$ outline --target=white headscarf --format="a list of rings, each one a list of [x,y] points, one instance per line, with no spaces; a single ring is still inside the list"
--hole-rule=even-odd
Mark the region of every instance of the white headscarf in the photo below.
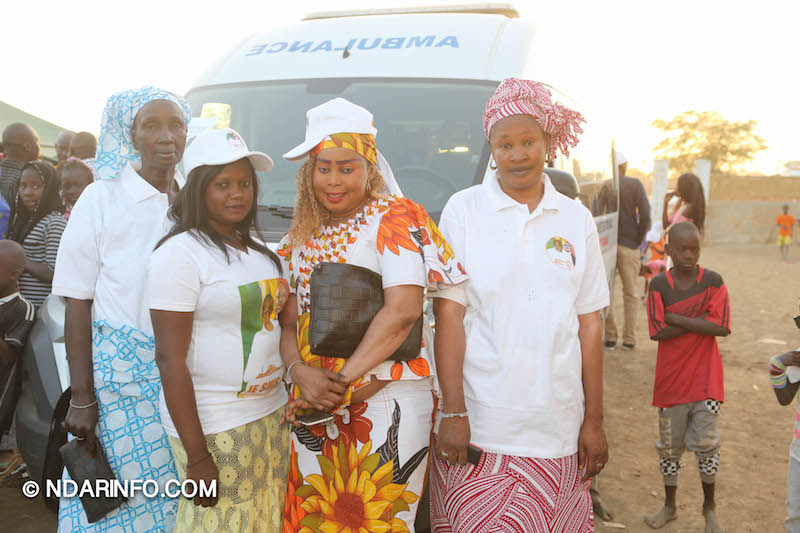
[[[140,156],[133,149],[132,128],[136,115],[144,105],[154,100],[166,100],[174,102],[182,111],[187,129],[191,116],[191,109],[189,103],[182,97],[168,91],[151,86],[146,86],[139,89],[126,90],[112,95],[108,100],[103,113],[101,124],[101,133],[98,142],[96,160],[96,179],[112,179],[117,177],[125,166],[129,163],[137,164],[141,162]]]

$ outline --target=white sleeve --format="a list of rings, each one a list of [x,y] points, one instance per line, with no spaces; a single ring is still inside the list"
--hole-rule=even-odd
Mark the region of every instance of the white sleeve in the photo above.
[[[588,314],[602,309],[608,306],[610,302],[608,282],[595,222],[588,210],[585,210],[586,243],[585,248],[586,252],[586,263],[583,277],[575,303],[576,310],[578,315]]]
[[[93,300],[101,263],[100,252],[102,217],[102,206],[101,189],[95,184],[91,184],[84,191],[73,208],[61,238],[58,249],[52,286],[52,292],[59,296],[83,300]]]
[[[150,309],[180,312],[191,312],[195,310],[200,290],[200,280],[199,263],[190,249],[177,241],[183,236],[179,235],[168,240],[152,253],[150,260],[147,281],[147,301]]]
[[[464,225],[463,221],[459,219],[461,211],[451,197],[448,201],[443,210],[438,227],[444,239],[449,243],[457,260],[464,258],[463,252],[465,248],[465,238]],[[439,298],[448,299],[467,307],[467,296],[465,288],[466,284],[471,282],[468,279],[467,282],[428,293],[429,298]]]

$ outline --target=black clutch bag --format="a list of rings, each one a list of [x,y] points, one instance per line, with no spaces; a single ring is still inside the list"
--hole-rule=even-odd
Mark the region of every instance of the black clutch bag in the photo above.
[[[101,479],[112,481],[116,479],[101,445],[98,440],[94,459],[89,456],[88,447],[82,444],[76,439],[63,445],[59,450],[62,459],[71,479],[77,483],[79,491],[85,482],[91,483],[93,488],[97,486],[96,480]],[[80,498],[87,516],[88,522],[93,524],[121,505],[127,500],[124,496],[110,497],[92,497],[87,495]]]
[[[360,343],[372,321],[384,304],[384,295],[381,275],[362,267],[340,263],[323,262],[315,266],[310,277],[310,293],[311,301],[309,339],[311,353],[321,356],[347,358],[351,356]],[[408,336],[390,359],[397,361],[407,361],[419,357],[422,341],[423,316],[420,308],[420,315]]]

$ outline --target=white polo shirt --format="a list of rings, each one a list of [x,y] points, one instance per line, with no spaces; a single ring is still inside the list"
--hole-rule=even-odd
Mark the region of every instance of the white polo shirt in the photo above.
[[[129,163],[118,178],[99,180],[89,185],[83,192],[73,208],[58,250],[52,292],[60,296],[84,300],[93,300],[92,320],[108,320],[112,326],[121,325],[131,326],[149,335],[153,334],[149,311],[145,298],[145,288],[149,259],[158,241],[166,232],[169,203],[167,194],[162,193],[143,179]],[[175,178],[181,188],[184,183],[183,177],[176,171]]]
[[[578,316],[599,310],[609,305],[609,292],[595,223],[589,211],[581,204],[557,192],[546,175],[543,199],[533,212],[504,193],[495,178],[453,195],[444,209],[439,227],[471,278],[465,283],[434,295],[458,301],[466,306],[465,327],[467,338],[463,371],[466,403],[470,413],[472,442],[488,452],[527,457],[556,458],[575,454],[584,413]]]

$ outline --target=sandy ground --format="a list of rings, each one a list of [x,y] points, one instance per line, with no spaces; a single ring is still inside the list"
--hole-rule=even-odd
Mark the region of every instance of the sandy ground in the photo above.
[[[800,334],[792,320],[798,311],[800,248],[795,250],[796,264],[781,263],[774,245],[721,245],[705,247],[700,263],[721,273],[730,290],[733,310],[732,335],[719,341],[725,368],[726,399],[720,418],[722,445],[721,467],[717,485],[718,514],[726,531],[769,533],[783,531],[785,483],[795,406],[781,407],[776,401],[767,377],[766,362],[770,356],[800,345]],[[642,516],[661,508],[663,491],[654,444],[657,438],[657,412],[650,406],[657,345],[647,337],[645,309],[643,304],[638,325],[639,344],[635,352],[606,352],[606,417],[611,459],[599,480],[601,493],[606,503],[616,514],[615,522],[626,525],[626,531],[638,532],[652,531],[642,522]],[[0,515],[5,533],[55,531],[56,517],[38,500],[28,501],[16,489],[1,487],[0,492]],[[694,456],[686,453],[678,491],[679,518],[660,530],[669,533],[703,531],[701,512],[702,494]],[[622,318],[620,286],[617,282],[616,309]],[[596,531],[621,531],[606,527],[598,520]]]
[[[766,366],[769,357],[800,345],[800,334],[792,320],[798,312],[800,250],[794,250],[798,265],[779,262],[776,247],[764,245],[721,245],[704,248],[700,263],[722,274],[730,292],[732,305],[732,335],[719,341],[725,369],[726,402],[721,411],[719,426],[722,443],[720,472],[717,479],[718,515],[726,532],[783,532],[785,489],[789,445],[791,441],[795,406],[780,407],[768,381]],[[663,502],[663,487],[654,446],[658,436],[657,413],[651,402],[657,344],[648,338],[644,304],[637,325],[639,337],[637,350],[633,352],[606,352],[605,385],[606,424],[610,447],[610,461],[600,479],[601,495],[616,515],[614,521],[626,525],[629,532],[653,531],[643,523],[642,517],[659,509]],[[693,454],[685,453],[678,491],[678,519],[659,530],[670,533],[703,531],[701,484]],[[617,283],[615,301],[616,316],[622,317],[621,286]],[[598,520],[597,531],[614,531]]]

